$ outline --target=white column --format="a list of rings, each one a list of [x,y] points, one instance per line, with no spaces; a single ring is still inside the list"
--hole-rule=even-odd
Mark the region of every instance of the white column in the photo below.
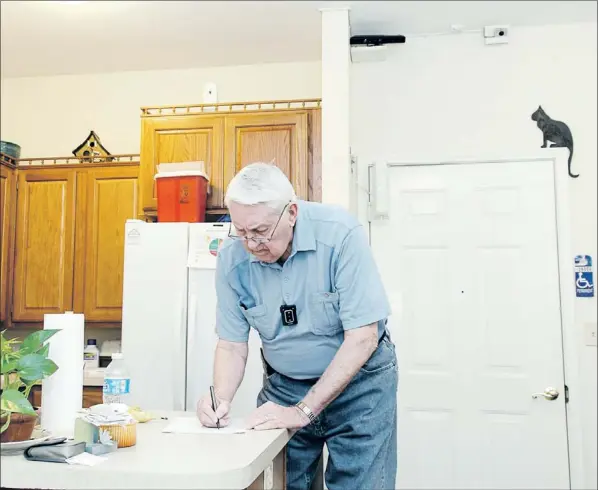
[[[352,206],[350,164],[350,122],[349,117],[350,81],[350,35],[349,8],[339,8],[321,9],[322,17],[322,202],[341,205],[350,210]]]

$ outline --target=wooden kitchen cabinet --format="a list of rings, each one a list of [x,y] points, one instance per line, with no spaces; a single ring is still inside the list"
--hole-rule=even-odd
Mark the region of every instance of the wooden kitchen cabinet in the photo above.
[[[123,283],[125,222],[129,219],[136,218],[138,214],[138,166],[117,168],[100,168],[78,173],[77,178],[78,191],[77,196],[77,251],[75,265],[75,283],[74,310],[84,312],[86,321],[95,322],[120,322],[122,317],[122,295]]]
[[[121,164],[89,165],[19,168],[16,218],[15,263],[12,321],[18,323],[42,323],[44,314],[71,311],[84,314],[86,322],[112,325],[122,321],[122,292],[124,261],[124,236],[126,219],[138,217],[138,162]]]
[[[83,386],[82,404],[82,408],[88,408],[95,405],[103,403],[103,391],[102,387],[90,386]],[[29,400],[33,407],[40,408],[42,404],[42,387],[39,385],[35,385],[31,390],[29,394]]]
[[[19,170],[18,185],[13,308],[13,322],[43,321],[43,315],[47,313],[61,313],[72,310],[73,302],[73,279],[75,224],[75,173],[72,169],[50,168]]]
[[[142,119],[141,163],[140,178],[141,211],[155,211],[157,207],[156,187],[154,177],[157,172],[157,165],[161,163],[173,163],[193,161],[203,161],[210,179],[211,193],[208,197],[208,207],[219,207],[223,200],[222,189],[223,167],[223,121],[222,117],[210,115],[191,115],[187,116],[170,116]]]
[[[285,172],[293,184],[299,198],[317,201],[321,200],[321,112],[318,101],[285,101],[287,102],[224,104],[163,108],[143,108],[140,181],[140,211],[149,219],[155,218],[157,206],[154,176],[159,163],[194,161],[204,161],[210,178],[210,191],[207,204],[208,213],[223,213],[225,189],[232,178],[244,165],[257,161],[272,162]],[[307,102],[316,103],[314,107],[306,107]],[[206,112],[190,113],[198,108]],[[268,105],[271,109],[259,109]]]
[[[83,408],[88,408],[95,405],[103,403],[103,387],[88,386],[84,386],[83,391],[83,399],[82,404]]]
[[[0,241],[0,321],[3,327],[7,326],[10,322],[10,314],[12,294],[12,273],[14,242],[14,212],[16,208],[16,172],[15,167],[12,163],[0,161],[0,230],[1,234]]]
[[[258,161],[272,163],[282,169],[292,183],[298,197],[304,199],[308,199],[308,114],[304,111],[293,112],[233,114],[225,116],[225,129],[224,178],[221,188],[226,189],[234,175],[246,165]],[[223,201],[220,207],[224,206]]]

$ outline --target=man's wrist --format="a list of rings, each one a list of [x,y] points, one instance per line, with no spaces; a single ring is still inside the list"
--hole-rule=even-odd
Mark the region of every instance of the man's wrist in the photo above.
[[[290,408],[295,411],[299,413],[299,416],[304,423],[305,426],[309,425],[311,422],[308,416],[296,405],[292,405]]]
[[[324,410],[325,406],[318,399],[318,397],[315,392],[315,385],[306,395],[301,401],[303,403],[317,416]]]
[[[302,401],[301,401],[296,404],[295,403],[295,408],[300,411],[303,415],[309,422],[310,423],[314,422],[316,418],[316,414],[311,410],[311,408]]]

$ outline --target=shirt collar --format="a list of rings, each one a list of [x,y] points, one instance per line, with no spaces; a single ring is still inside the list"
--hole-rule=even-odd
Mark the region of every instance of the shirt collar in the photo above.
[[[316,251],[316,244],[314,232],[311,222],[307,214],[307,209],[298,202],[299,211],[295,225],[294,230],[292,248],[292,254],[299,251]]]
[[[292,243],[291,256],[295,255],[296,252],[305,251],[316,251],[316,242],[313,228],[308,216],[306,215],[307,211],[304,206],[303,207],[300,200],[297,203],[299,211],[294,228],[293,239]],[[250,254],[250,262],[261,262],[258,258],[252,254]]]

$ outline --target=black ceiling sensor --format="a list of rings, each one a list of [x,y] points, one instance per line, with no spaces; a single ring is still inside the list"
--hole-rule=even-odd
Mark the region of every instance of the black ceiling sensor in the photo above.
[[[350,45],[380,46],[386,44],[394,44],[405,43],[406,38],[402,35],[361,35],[357,36],[352,36],[350,39]]]

